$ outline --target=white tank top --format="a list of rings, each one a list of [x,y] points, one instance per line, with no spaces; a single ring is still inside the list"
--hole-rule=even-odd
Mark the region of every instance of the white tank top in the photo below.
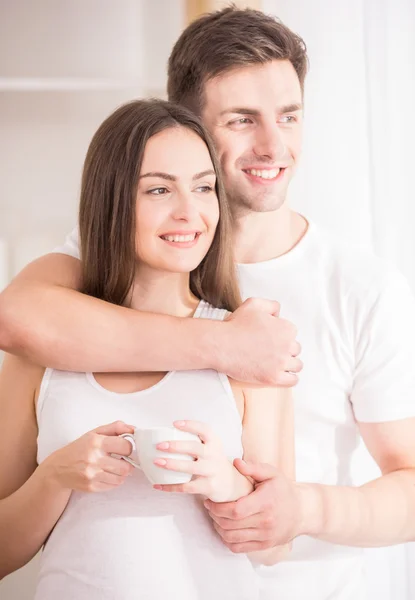
[[[136,469],[121,487],[107,492],[91,493],[72,492],[68,505],[52,532],[43,550],[35,600],[191,600],[255,600],[258,596],[255,572],[247,556],[233,554],[225,547],[213,528],[200,497],[184,494],[173,494],[154,490],[141,471]],[[46,369],[37,406],[39,464],[53,452],[100,425],[120,420],[142,427],[171,426],[173,421],[183,419],[202,421],[210,425],[222,440],[227,457],[242,457],[241,421],[227,376],[212,370],[179,372],[169,372],[160,382],[148,389],[133,393],[114,393],[100,386],[92,374],[59,371]],[[200,318],[223,319],[227,312],[214,308],[202,301],[194,316]]]

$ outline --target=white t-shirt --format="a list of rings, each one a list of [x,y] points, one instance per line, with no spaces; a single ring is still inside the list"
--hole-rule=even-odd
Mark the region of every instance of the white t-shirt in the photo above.
[[[307,233],[292,251],[276,259],[249,265],[238,265],[243,298],[258,297],[278,300],[281,304],[281,315],[297,325],[304,368],[295,391],[296,447],[296,471],[298,481],[350,486],[352,458],[360,443],[356,422],[384,422],[415,416],[415,301],[405,278],[389,264],[369,253],[341,242],[311,223]],[[260,567],[259,572],[263,586],[263,600],[366,600],[362,549],[335,545],[303,536],[295,540],[289,560],[272,567]],[[73,232],[62,248],[55,250],[79,257],[77,235]]]

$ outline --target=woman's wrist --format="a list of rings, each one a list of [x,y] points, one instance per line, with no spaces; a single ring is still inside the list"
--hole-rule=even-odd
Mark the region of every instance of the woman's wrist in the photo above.
[[[42,488],[49,492],[56,493],[66,493],[70,495],[72,490],[62,485],[56,469],[51,460],[50,456],[37,467],[37,468],[34,474]]]
[[[239,499],[250,494],[254,490],[254,486],[251,480],[245,476],[240,473],[232,464],[232,472],[233,480],[232,493],[232,497],[227,501],[234,501]]]

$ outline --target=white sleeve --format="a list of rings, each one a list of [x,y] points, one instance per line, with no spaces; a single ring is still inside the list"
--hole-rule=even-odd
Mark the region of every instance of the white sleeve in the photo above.
[[[55,248],[52,252],[55,253],[60,253],[68,255],[78,259],[80,259],[79,238],[79,232],[77,227],[66,237],[64,244]]]
[[[402,419],[415,416],[415,299],[405,278],[396,271],[390,271],[386,283],[371,310],[359,334],[356,347],[356,368],[351,399],[357,421],[366,422],[382,422]]]

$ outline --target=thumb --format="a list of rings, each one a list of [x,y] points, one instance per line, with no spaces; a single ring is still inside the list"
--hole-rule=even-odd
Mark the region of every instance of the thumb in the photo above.
[[[275,477],[278,473],[277,469],[271,465],[264,463],[245,462],[244,460],[240,459],[235,459],[233,463],[235,467],[242,475],[251,477],[253,479],[257,482],[262,482],[269,479]]]
[[[101,435],[111,436],[115,436],[126,433],[134,433],[134,427],[125,423],[121,421],[117,421],[112,423],[98,427],[98,428],[94,429],[94,432]]]

